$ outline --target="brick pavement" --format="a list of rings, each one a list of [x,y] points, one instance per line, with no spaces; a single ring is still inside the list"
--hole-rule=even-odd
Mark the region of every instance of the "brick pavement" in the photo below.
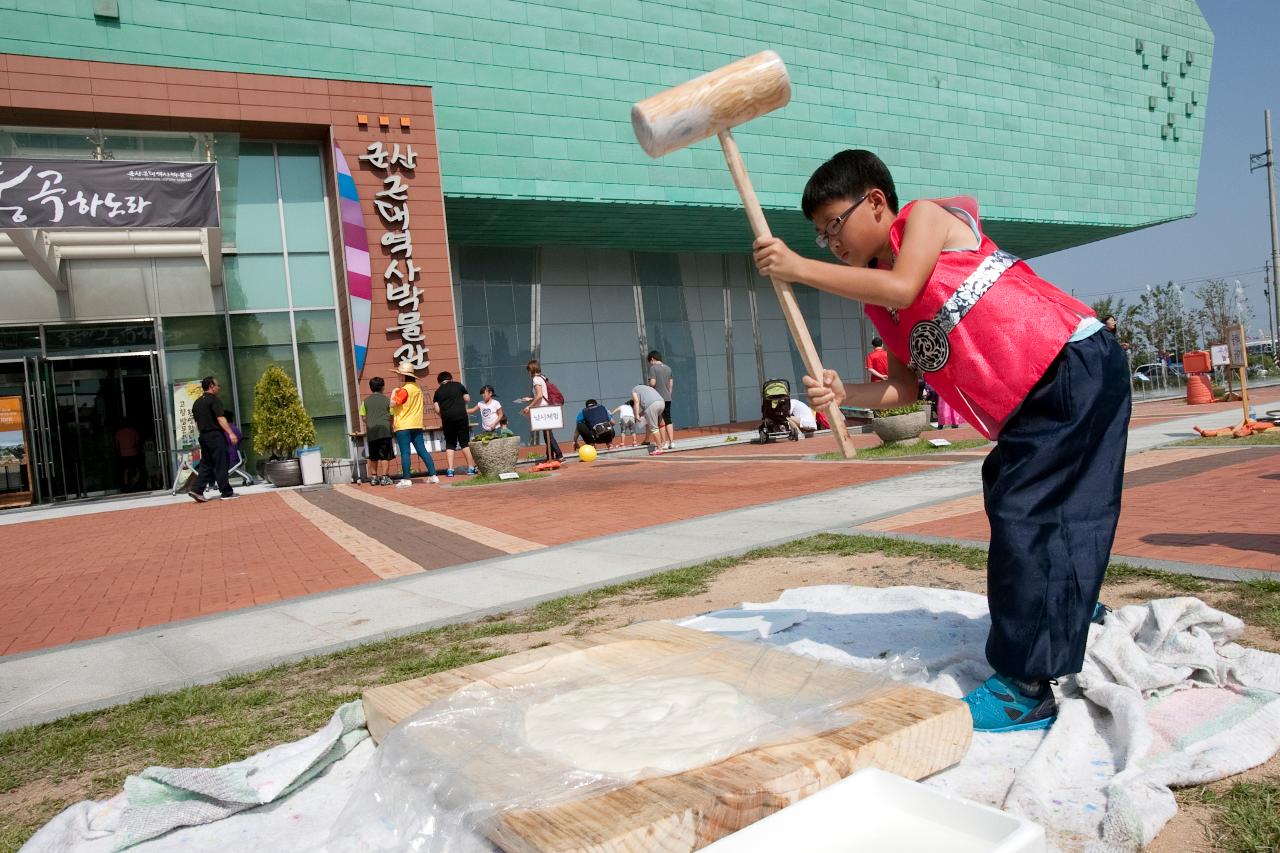
[[[3,528],[4,568],[0,575],[0,653],[11,654],[314,593],[376,580],[376,576],[327,536],[301,520],[278,494],[263,494],[230,502],[188,503],[15,524]]]
[[[803,459],[837,449],[832,436],[760,446],[740,442],[654,458],[605,456],[592,465],[570,464],[548,479],[475,488],[419,483],[409,490],[343,486],[331,492],[265,492],[230,502],[168,504],[10,524],[3,531],[6,558],[0,576],[0,655],[8,655],[363,584],[501,553],[508,554],[722,512],[978,459],[982,451],[944,454],[917,461],[886,460],[845,464]],[[1252,494],[1249,506],[1275,505],[1280,453],[1228,449],[1217,464],[1203,462],[1203,454],[1161,450],[1130,458],[1130,471],[1174,465],[1130,482],[1117,550],[1173,559],[1273,569],[1280,544],[1257,513],[1222,522],[1206,514],[1187,519],[1183,486],[1212,495],[1243,487]],[[972,539],[985,535],[979,503],[960,501],[879,523],[879,527]],[[1163,402],[1138,406],[1134,425],[1187,415],[1185,403]],[[1202,407],[1205,426],[1224,424],[1236,410],[1233,403]],[[967,428],[926,434],[958,439],[978,436]],[[1260,406],[1280,400],[1280,389],[1255,395]],[[858,445],[874,446],[875,436],[859,435]]]
[[[1150,451],[1127,460],[1122,514],[1112,552],[1118,556],[1280,572],[1280,536],[1273,519],[1273,508],[1280,503],[1280,446],[1243,446],[1239,448],[1184,447]],[[866,525],[864,529],[977,541],[988,541],[990,533],[979,495],[907,512]]]

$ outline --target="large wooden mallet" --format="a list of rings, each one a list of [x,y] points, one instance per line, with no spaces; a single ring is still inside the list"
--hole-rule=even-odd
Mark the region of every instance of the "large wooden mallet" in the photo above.
[[[790,81],[783,61],[774,51],[764,51],[720,68],[633,105],[632,122],[639,143],[650,156],[656,158],[716,134],[756,238],[772,236],[730,128],[779,108],[790,102]],[[773,278],[772,284],[808,374],[820,380],[823,368],[790,283]],[[844,458],[853,458],[857,453],[838,405],[834,401],[827,406],[828,417]]]

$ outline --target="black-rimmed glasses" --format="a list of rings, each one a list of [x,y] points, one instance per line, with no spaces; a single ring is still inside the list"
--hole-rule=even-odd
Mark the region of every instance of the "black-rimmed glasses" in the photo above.
[[[831,239],[838,235],[847,219],[862,202],[868,197],[870,193],[865,193],[839,216],[827,222],[821,233],[816,236],[815,241],[820,248],[829,248]]]

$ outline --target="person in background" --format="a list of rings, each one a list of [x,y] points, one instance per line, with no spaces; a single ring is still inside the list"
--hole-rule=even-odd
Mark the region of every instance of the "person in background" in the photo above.
[[[659,351],[654,350],[649,352],[647,357],[649,366],[647,378],[647,384],[658,392],[664,401],[663,424],[663,431],[665,439],[665,449],[669,450],[673,449],[674,441],[674,429],[672,415],[672,400],[674,384],[672,369],[662,361]]]
[[[467,409],[468,414],[479,414],[482,431],[490,433],[497,432],[505,422],[502,405],[495,397],[496,391],[492,385],[486,384],[481,389],[482,400],[474,406]]]
[[[457,449],[462,452],[467,463],[467,474],[477,473],[469,446],[468,404],[471,398],[464,385],[454,380],[450,371],[441,371],[437,377],[438,387],[433,396],[432,406],[441,418],[446,452],[446,477],[454,477],[454,454]]]
[[[141,450],[142,446],[142,437],[131,421],[125,420],[114,434],[114,444],[121,467],[121,481],[122,491],[129,492],[141,489],[145,478],[145,469]]]
[[[818,429],[818,425],[815,412],[804,400],[794,397],[790,401],[790,413],[787,420],[799,430],[802,438],[810,437]]]
[[[540,372],[540,362],[536,359],[530,359],[527,364],[526,369],[531,378],[533,389],[533,396],[528,398],[522,398],[521,402],[529,403],[521,413],[528,418],[531,408],[549,404],[546,377]],[[562,460],[564,455],[552,430],[544,430],[547,456],[545,460],[558,462]]]
[[[609,447],[615,437],[609,411],[594,399],[588,399],[577,417],[575,441],[575,451],[580,444]]]
[[[639,442],[636,438],[636,414],[629,401],[622,403],[610,412],[611,415],[617,416],[619,424],[619,431],[623,439],[623,447],[635,446]]]
[[[218,395],[221,386],[213,375],[204,377],[201,381],[203,395],[192,404],[192,415],[199,433],[200,459],[196,481],[189,495],[198,503],[209,502],[204,493],[210,483],[217,482],[222,500],[229,500],[238,497],[231,488],[228,476],[228,448],[238,444],[239,438],[229,425],[224,408]]]
[[[635,412],[639,413],[645,424],[646,435],[653,445],[649,455],[662,455],[662,417],[664,410],[665,402],[654,388],[646,384],[634,386],[631,393],[631,404]]]
[[[865,368],[870,382],[880,382],[888,380],[888,354],[883,345],[883,340],[877,336],[872,339],[872,350],[866,355]]]
[[[229,408],[224,408],[224,415],[236,439],[234,443],[228,440],[228,448],[227,446],[229,466],[238,460],[240,452],[239,449],[244,439],[242,430],[236,421],[235,414],[233,410]]]
[[[1118,333],[1118,325],[1115,315],[1107,315],[1103,322],[1105,330],[1111,334],[1119,343],[1122,349],[1129,350],[1131,345],[1119,340]]]
[[[393,392],[391,410],[393,421],[393,429],[401,460],[402,477],[396,484],[397,489],[412,487],[410,453],[413,448],[426,465],[429,483],[435,484],[439,482],[434,463],[426,448],[423,432],[424,399],[416,381],[416,375],[412,363],[406,360],[400,363],[396,370],[402,380],[402,385]]]
[[[390,476],[391,463],[394,458],[391,403],[388,397],[383,393],[385,382],[382,377],[374,377],[368,382],[371,393],[360,405],[360,414],[363,420],[366,436],[370,469],[369,473],[371,485],[393,485]]]

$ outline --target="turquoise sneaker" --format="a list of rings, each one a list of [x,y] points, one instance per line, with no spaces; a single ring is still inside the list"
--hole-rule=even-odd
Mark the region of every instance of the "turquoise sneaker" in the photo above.
[[[1108,614],[1112,612],[1112,608],[1109,607],[1100,602],[1097,602],[1091,616],[1091,623],[1099,625],[1103,625]]]
[[[1034,694],[1028,694],[1018,682],[997,673],[969,694],[964,699],[970,710],[975,731],[999,733],[1049,728],[1056,718],[1058,709],[1053,691],[1047,682],[1042,682],[1039,691]]]

